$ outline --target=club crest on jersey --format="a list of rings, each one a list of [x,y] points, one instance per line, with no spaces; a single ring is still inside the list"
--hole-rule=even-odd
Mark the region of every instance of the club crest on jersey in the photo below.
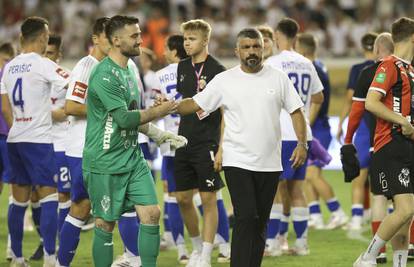
[[[183,82],[185,78],[185,76],[186,75],[182,74],[180,76],[180,82]]]
[[[131,90],[134,86],[134,84],[132,80],[130,79],[127,80],[128,86]]]
[[[83,99],[86,97],[87,85],[81,82],[77,81],[76,80],[72,94],[74,96],[79,97]]]
[[[65,79],[67,79],[69,76],[69,74],[61,68],[57,68],[56,71],[56,73]]]

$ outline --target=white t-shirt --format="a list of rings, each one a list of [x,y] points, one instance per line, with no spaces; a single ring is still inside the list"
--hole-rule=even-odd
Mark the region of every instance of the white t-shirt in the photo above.
[[[89,78],[92,70],[99,62],[97,59],[90,55],[82,58],[75,66],[72,72],[68,90],[67,89],[66,100],[70,100],[82,104],[86,104],[87,91],[88,87]],[[68,116],[69,124],[67,129],[66,142],[66,150],[65,154],[71,157],[81,158],[85,141],[86,121],[86,117]]]
[[[52,122],[52,138],[54,146],[54,151],[58,152],[65,151],[66,143],[66,139],[68,123],[67,118],[63,121],[59,122]],[[64,108],[65,102],[65,97],[68,90],[62,90],[55,87],[57,86],[52,86],[51,95],[52,111],[59,109]],[[69,73],[68,71],[65,72]]]
[[[323,86],[311,61],[298,53],[294,51],[285,50],[276,55],[268,58],[266,63],[276,68],[281,70],[287,74],[301,98],[304,104],[304,111],[307,119],[309,117],[311,100],[311,96],[322,91],[323,90]],[[287,141],[296,141],[297,139],[290,116],[287,111],[282,111],[281,118],[282,126],[282,140]],[[312,141],[312,131],[307,120],[307,139]]]
[[[214,79],[208,83],[205,89],[193,97],[194,101],[206,112],[211,112],[223,106],[225,127],[223,141],[223,166],[232,166],[254,171],[282,171],[281,156],[281,133],[280,114],[283,107],[290,113],[302,107],[303,103],[286,74],[266,64],[259,73],[246,73],[238,66],[216,75]]]
[[[34,52],[21,54],[14,58],[5,66],[1,83],[1,94],[8,94],[13,114],[13,124],[10,130],[7,141],[11,143],[21,142],[42,143],[52,144],[51,128],[52,130],[51,104],[50,99],[52,86],[54,86],[59,90],[64,90],[68,82],[69,75],[60,67],[52,61]]]
[[[158,88],[161,93],[165,95],[169,99],[173,99],[178,100],[182,98],[182,95],[176,91],[177,83],[177,71],[178,65],[177,63],[173,63],[158,71],[156,73],[159,83]],[[163,120],[164,122],[164,126],[165,130],[169,131],[177,135],[180,121],[180,116],[177,114],[170,114],[172,115],[165,116]],[[176,152],[171,151],[166,153],[161,153],[165,156],[174,156]]]

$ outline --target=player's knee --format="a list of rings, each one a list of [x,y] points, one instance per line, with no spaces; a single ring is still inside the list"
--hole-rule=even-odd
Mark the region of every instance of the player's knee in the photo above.
[[[184,208],[188,208],[193,206],[193,198],[192,194],[180,193],[179,191],[177,194],[176,192],[176,197],[177,201],[180,206],[180,207]]]
[[[204,207],[208,208],[210,207],[214,207],[214,209],[217,205],[217,196],[216,192],[201,192],[200,195],[203,206]]]
[[[86,199],[83,200],[75,202],[72,202],[70,210],[70,214],[71,216],[79,219],[84,220],[88,218],[90,214],[91,206],[90,201]]]
[[[113,231],[115,224],[114,222],[110,222],[104,221],[104,220],[100,218],[96,218],[95,221],[95,227],[99,228],[107,232],[111,233]]]
[[[142,224],[146,224],[155,225],[159,224],[161,213],[159,206],[148,206],[140,210],[139,216],[140,214],[140,220]]]

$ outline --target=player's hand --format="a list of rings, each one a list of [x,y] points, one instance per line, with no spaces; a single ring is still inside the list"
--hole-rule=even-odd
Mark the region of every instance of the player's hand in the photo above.
[[[414,128],[408,120],[407,120],[401,125],[402,133],[403,135],[407,137],[411,137],[414,133]]]
[[[173,100],[169,100],[161,102],[161,104],[155,107],[153,108],[155,108],[158,115],[158,117],[163,117],[167,115],[175,113],[177,111],[178,103],[177,103]]]
[[[292,161],[292,168],[297,168],[301,166],[305,163],[307,156],[307,149],[303,146],[302,145],[298,145],[294,150],[291,156],[290,161]]]
[[[222,148],[220,145],[219,148],[215,156],[214,163],[214,169],[216,172],[220,172],[222,169]]]
[[[168,100],[164,94],[157,94],[155,97],[154,101],[153,106],[156,107],[160,105],[164,102],[168,101]]]

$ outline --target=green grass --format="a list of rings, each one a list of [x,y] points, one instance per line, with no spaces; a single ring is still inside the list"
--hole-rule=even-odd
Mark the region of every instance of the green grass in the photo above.
[[[370,234],[367,228],[363,235],[352,238],[347,237],[347,233],[343,230],[323,231],[317,231],[311,230],[309,233],[309,244],[311,251],[310,256],[301,257],[285,256],[274,258],[265,258],[262,265],[264,267],[278,266],[279,267],[321,267],[340,266],[349,267],[359,254],[366,248]],[[343,183],[342,173],[337,171],[324,171],[325,175],[327,179],[333,187],[345,211],[349,214],[350,208],[350,185]],[[84,267],[93,266],[91,254],[92,231],[81,234],[81,239],[72,266],[75,267]],[[0,197],[0,267],[8,266],[5,256],[7,235],[7,223],[6,219],[8,190],[6,189]],[[36,232],[25,232],[23,248],[25,257],[29,257],[36,247],[38,243],[38,238]],[[160,252],[158,267],[168,267],[179,266],[176,261],[176,251]],[[120,255],[122,251],[122,244],[118,233],[116,230],[114,235],[115,251],[115,255]],[[160,199],[162,196],[161,192],[162,188],[161,183],[157,183],[157,187]],[[42,266],[42,262],[30,262],[31,266],[38,267]],[[227,190],[224,191],[224,197],[227,204],[229,199]],[[391,249],[389,249],[388,257],[389,263],[392,259]],[[290,244],[293,241],[294,233],[289,234]],[[216,267],[221,266],[225,267],[230,265],[222,264],[212,264]],[[328,216],[326,209],[322,204],[324,215]],[[381,266],[392,266],[391,262],[389,264]],[[188,249],[192,248],[189,244]],[[213,256],[217,255],[216,251]]]

